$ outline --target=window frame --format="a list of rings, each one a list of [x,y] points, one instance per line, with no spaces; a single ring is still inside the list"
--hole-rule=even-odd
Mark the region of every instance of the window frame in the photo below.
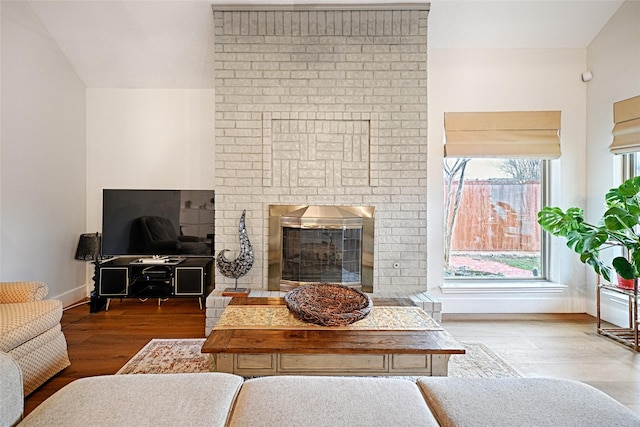
[[[638,165],[638,152],[631,152],[623,155],[622,157],[623,161],[622,166],[622,182],[637,175],[634,172]]]
[[[456,282],[469,284],[476,283],[480,285],[490,282],[503,284],[512,283],[520,283],[524,285],[534,282],[550,282],[550,257],[551,247],[549,234],[540,227],[540,268],[539,275],[534,277],[484,277],[480,276],[476,277],[464,276],[447,276],[443,268],[443,279],[445,284],[452,284]],[[541,165],[540,168],[540,207],[549,206],[551,190],[551,159],[540,158]],[[471,159],[482,159],[482,157],[471,157]],[[444,257],[444,246],[441,253]]]

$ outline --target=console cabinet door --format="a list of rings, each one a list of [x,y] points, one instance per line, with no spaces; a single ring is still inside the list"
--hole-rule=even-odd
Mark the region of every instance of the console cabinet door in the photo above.
[[[113,296],[126,296],[128,292],[129,280],[128,267],[101,267],[99,273],[99,292],[100,296],[110,297]]]
[[[175,267],[175,295],[187,295],[200,296],[204,294],[204,269],[201,267]]]

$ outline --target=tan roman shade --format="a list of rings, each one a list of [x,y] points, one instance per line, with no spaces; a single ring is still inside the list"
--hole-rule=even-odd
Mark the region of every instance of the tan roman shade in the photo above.
[[[640,96],[636,96],[625,100],[614,103],[614,127],[612,132],[614,137],[613,142],[610,147],[610,151],[615,154],[622,154],[634,152],[640,152]]]
[[[551,159],[561,157],[559,133],[561,121],[561,111],[524,111],[522,112],[451,112],[445,113],[445,157],[480,157],[503,158],[538,158]]]

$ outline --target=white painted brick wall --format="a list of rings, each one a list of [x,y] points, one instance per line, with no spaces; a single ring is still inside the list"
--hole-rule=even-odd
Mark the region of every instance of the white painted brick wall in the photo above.
[[[247,227],[256,255],[253,269],[238,281],[241,286],[266,290],[267,274],[268,205],[273,204],[325,204],[374,206],[376,210],[374,287],[375,291],[413,290],[420,293],[426,290],[426,235],[427,35],[427,10],[215,10],[216,92],[216,249],[238,250],[237,226],[242,209],[247,209]],[[233,285],[232,281],[217,274],[217,288]]]

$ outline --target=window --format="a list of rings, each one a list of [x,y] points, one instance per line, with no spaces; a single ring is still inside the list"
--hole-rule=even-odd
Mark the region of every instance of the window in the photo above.
[[[446,278],[540,279],[545,277],[541,236],[541,229],[537,222],[537,213],[543,204],[547,168],[544,159],[446,158],[444,170],[445,192],[445,229],[444,258]]]
[[[623,156],[623,178],[622,176],[623,181],[630,178],[640,175],[640,158],[639,153],[628,153]]]
[[[549,160],[560,157],[560,131],[561,113],[557,111],[511,111],[507,112],[461,112],[445,113],[445,154],[444,169],[445,201],[444,258],[445,278],[535,280],[546,279],[547,251],[537,219],[537,214],[546,202]]]

